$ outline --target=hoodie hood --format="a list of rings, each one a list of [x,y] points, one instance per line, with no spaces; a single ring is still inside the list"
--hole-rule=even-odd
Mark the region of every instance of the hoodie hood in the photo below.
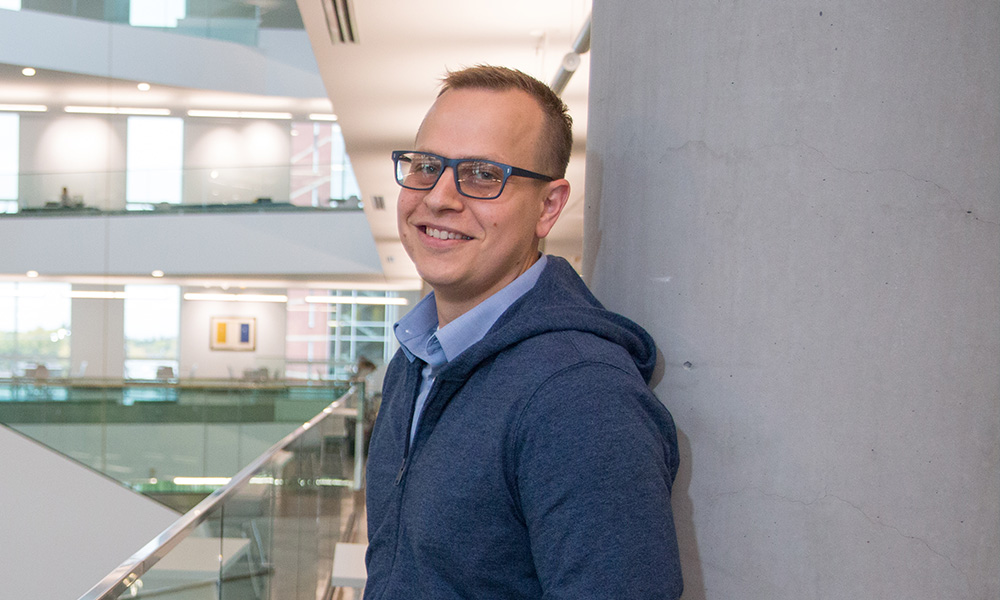
[[[539,335],[566,330],[590,333],[622,347],[628,352],[647,385],[654,370],[657,351],[653,339],[643,328],[629,319],[605,309],[589,290],[571,265],[563,258],[549,255],[547,264],[535,286],[515,302],[496,322],[485,337],[449,363],[440,376],[449,379],[462,379],[483,361],[522,341]]]

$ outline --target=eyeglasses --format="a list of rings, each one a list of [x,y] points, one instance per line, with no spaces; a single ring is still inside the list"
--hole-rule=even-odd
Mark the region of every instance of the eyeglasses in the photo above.
[[[483,159],[450,159],[432,153],[396,150],[392,152],[397,183],[404,188],[425,191],[434,188],[446,168],[452,167],[456,188],[461,195],[476,199],[494,199],[500,196],[509,177],[514,176],[527,177],[544,181],[555,181],[552,177],[500,163]]]

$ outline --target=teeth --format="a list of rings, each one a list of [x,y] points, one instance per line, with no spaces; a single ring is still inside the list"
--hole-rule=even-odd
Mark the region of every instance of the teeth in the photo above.
[[[429,236],[444,240],[452,239],[471,240],[471,237],[432,228],[426,226],[425,231]]]

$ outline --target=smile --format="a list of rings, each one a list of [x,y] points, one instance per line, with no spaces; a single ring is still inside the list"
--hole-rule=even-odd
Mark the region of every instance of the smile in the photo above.
[[[444,240],[470,240],[474,238],[467,236],[464,235],[428,227],[423,227],[422,229],[428,236]]]

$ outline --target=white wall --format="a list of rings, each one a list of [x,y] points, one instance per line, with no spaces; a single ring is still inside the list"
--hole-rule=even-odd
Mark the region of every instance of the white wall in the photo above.
[[[201,120],[192,118],[185,121],[184,138],[185,171],[183,199],[185,203],[201,204],[248,203],[260,198],[270,198],[276,202],[289,202],[291,172],[288,166],[291,154],[290,122],[286,121],[216,120]]]
[[[105,216],[20,216],[0,219],[0,273],[23,273],[32,269],[44,274],[86,275],[146,275],[159,268],[169,275],[198,274],[311,276],[326,279],[356,275],[376,275],[381,272],[374,242],[363,212],[331,211],[273,212],[210,214],[136,214]]]
[[[62,456],[0,425],[0,454],[6,458],[0,462],[0,478],[4,482],[0,500],[0,540],[0,562],[3,566],[3,598],[77,598],[176,520],[180,515],[145,497],[135,493],[116,482],[67,460]]]
[[[78,376],[86,363],[83,377],[95,377],[122,378],[124,374],[125,346],[124,337],[124,299],[84,299],[78,298],[71,301],[71,366],[70,375]],[[73,291],[122,291],[124,286],[101,286],[74,284]]]
[[[649,0],[627,3],[599,0],[594,3],[584,270],[598,297],[650,329],[663,353],[663,375],[655,389],[679,425],[683,461],[674,496],[688,600],[882,598],[977,600],[1000,597],[1000,368],[1000,71],[1000,4],[993,0],[808,3],[684,3]]]
[[[275,368],[284,369],[286,319],[285,304],[277,303],[221,302],[205,301],[184,301],[181,306],[180,354],[181,362],[179,376],[188,377],[192,368],[196,366],[196,373],[198,378],[226,378],[231,376],[241,378],[245,369],[267,367],[272,374]],[[256,349],[252,351],[223,351],[209,349],[211,317],[252,317],[256,319]],[[202,291],[191,288],[184,291]]]
[[[67,187],[71,196],[80,196],[88,206],[111,210],[124,210],[125,188],[125,162],[126,118],[91,115],[76,115],[53,113],[23,113],[20,117],[20,156],[19,197],[21,208],[38,208],[44,206],[47,201],[59,201],[62,188]]]

